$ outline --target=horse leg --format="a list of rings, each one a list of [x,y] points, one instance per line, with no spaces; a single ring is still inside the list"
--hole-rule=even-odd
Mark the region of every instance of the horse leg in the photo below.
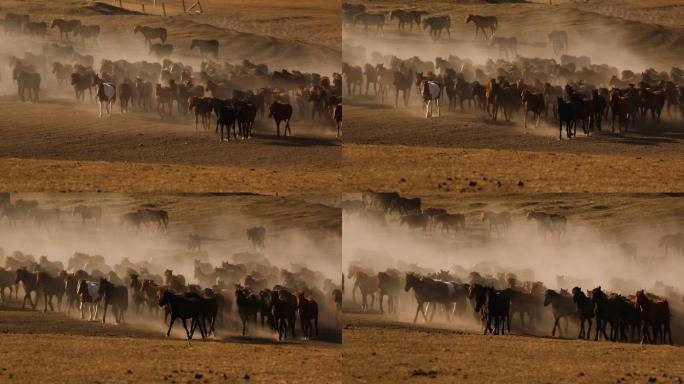
[[[552,331],[552,337],[555,336],[556,327],[560,326],[559,325],[559,318],[554,316],[554,325]]]
[[[587,318],[588,323],[588,327],[587,331],[585,335],[585,339],[589,339],[590,337],[592,325],[592,321],[590,317],[588,320]]]
[[[423,302],[419,301],[418,302],[415,315],[413,322],[415,324],[417,321],[418,316],[422,309],[422,303]]]
[[[102,321],[103,323],[104,325],[105,323],[107,310],[108,304],[107,302],[104,302],[103,317]]]

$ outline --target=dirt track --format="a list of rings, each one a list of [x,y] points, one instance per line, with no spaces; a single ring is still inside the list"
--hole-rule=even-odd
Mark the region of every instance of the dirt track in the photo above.
[[[343,357],[346,383],[438,382],[443,383],[463,382],[474,383],[504,382],[509,383],[640,383],[648,382],[681,383],[684,378],[684,370],[679,362],[684,356],[684,351],[681,347],[628,345],[614,343],[555,339],[520,336],[482,336],[471,332],[410,325],[384,320],[377,316],[345,314]]]
[[[203,342],[196,339],[191,345],[179,338],[166,340],[162,336],[162,330],[143,330],[130,326],[105,325],[66,318],[63,314],[43,313],[20,310],[2,305],[0,324],[4,332],[0,338],[0,352],[4,357],[0,369],[0,381],[23,383],[49,382],[58,383],[89,382],[167,382],[171,383],[262,382],[299,382],[316,383],[322,380],[333,382],[341,380],[341,346],[323,342],[279,342],[270,337],[247,338],[224,335],[222,339]]]

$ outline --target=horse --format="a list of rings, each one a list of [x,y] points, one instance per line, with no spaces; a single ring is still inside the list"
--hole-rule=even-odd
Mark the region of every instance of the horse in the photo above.
[[[342,104],[337,104],[334,109],[333,115],[336,123],[337,128],[337,132],[336,137],[339,138],[341,137],[342,121]]]
[[[129,79],[125,79],[124,82],[119,85],[118,90],[118,96],[120,103],[120,114],[128,113],[128,106],[133,96],[133,86]]]
[[[517,54],[517,46],[518,42],[516,37],[494,37],[491,44],[492,46],[497,45],[499,49],[499,57],[504,56],[507,58],[509,57],[509,53],[513,59]]]
[[[170,56],[173,52],[173,44],[164,44],[156,43],[149,46],[149,53],[155,56],[160,59],[166,58]]]
[[[79,25],[74,31],[74,36],[80,36],[84,46],[86,39],[92,39],[95,44],[96,40],[100,33],[100,25],[85,26],[87,25]]]
[[[34,36],[38,36],[45,40],[47,34],[47,30],[48,26],[46,22],[28,22],[24,24],[25,31],[30,35]]]
[[[557,292],[548,288],[545,293],[544,304],[545,307],[551,305],[554,321],[554,325],[552,331],[552,337],[554,336],[557,328],[560,336],[561,336],[562,332],[559,322],[561,318],[576,315],[576,309],[571,296],[567,294]]]
[[[599,334],[601,333],[607,341],[608,340],[615,341],[619,334],[619,330],[621,319],[621,304],[619,298],[615,295],[606,296],[600,286],[593,289],[591,293],[591,300],[596,320],[595,342],[599,340]],[[606,327],[609,323],[611,326],[611,336],[609,337],[606,331]]]
[[[485,211],[482,215],[482,222],[489,221],[488,234],[489,236],[491,232],[493,226],[496,231],[498,236],[500,234],[499,229],[501,226],[503,229],[504,234],[511,223],[511,216],[509,212],[497,212]]]
[[[57,311],[60,311],[63,296],[65,292],[65,284],[63,280],[57,277],[50,276],[48,272],[38,272],[36,281],[38,292],[42,294],[44,299],[44,312],[47,312],[49,304],[51,312],[55,310],[52,301],[53,297],[57,296],[58,303],[57,307]]]
[[[568,48],[568,37],[567,32],[563,31],[553,31],[548,34],[548,39],[551,43],[554,54],[561,54],[567,52]]]
[[[440,106],[441,86],[435,81],[430,81],[422,80],[419,85],[419,90],[423,99],[423,109],[425,112],[425,117],[428,118],[432,116],[433,106],[433,101],[435,105],[437,110],[437,116],[440,116]]]
[[[350,279],[355,279],[352,291],[352,299],[354,303],[356,303],[355,294],[356,290],[359,289],[362,299],[361,309],[365,311],[369,309],[367,301],[367,295],[371,298],[370,310],[373,309],[375,298],[375,292],[377,291],[379,283],[377,277],[378,276],[372,276],[359,268],[351,266],[347,277]]]
[[[216,337],[215,328],[216,320],[218,316],[218,300],[214,297],[206,297],[194,292],[188,292],[184,297],[190,298],[194,298],[200,301],[201,316],[199,320],[200,330],[204,332],[203,337],[208,337],[212,334]],[[207,327],[207,321],[210,326]]]
[[[421,213],[414,213],[412,214],[405,215],[400,218],[399,225],[402,226],[406,224],[410,231],[417,229],[421,229],[425,232],[430,221],[430,217],[425,214]]]
[[[203,128],[208,129],[212,110],[212,106],[208,99],[192,96],[190,96],[188,100],[188,106],[189,110],[194,112],[195,116],[195,126],[196,134],[198,131],[198,124],[201,118]]]
[[[566,102],[564,98],[559,96],[557,99],[557,112],[559,124],[559,141],[562,141],[563,124],[565,123],[566,133],[567,138],[569,139],[574,136],[573,131],[573,126],[576,132],[575,119],[575,111],[573,107],[570,103]]]
[[[141,33],[144,37],[146,44],[151,44],[151,39],[160,39],[162,43],[165,43],[167,36],[167,30],[164,28],[155,28],[153,27],[136,25],[134,28],[134,34]]]
[[[394,71],[394,77],[393,84],[395,88],[395,108],[399,107],[398,106],[398,102],[399,92],[401,91],[404,102],[404,106],[408,107],[410,92],[412,86],[413,80],[413,71],[409,71],[405,73],[398,71]]]
[[[364,25],[364,31],[368,31],[368,26],[375,26],[382,35],[384,33],[383,28],[385,20],[385,14],[381,13],[376,13],[362,12],[357,14],[353,18],[353,23],[354,27],[358,22]]]
[[[466,227],[466,222],[464,214],[455,214],[443,213],[437,215],[432,218],[432,221],[435,226],[440,224],[442,232],[445,232],[449,233],[452,228],[456,232],[459,228],[464,231]]]
[[[115,318],[115,322],[118,324],[124,322],[124,314],[128,307],[128,291],[127,287],[114,284],[104,278],[100,278],[98,293],[101,298],[103,307],[103,316],[102,323],[105,324],[108,305],[111,305]]]
[[[35,310],[38,303],[39,297],[39,291],[37,283],[38,274],[30,272],[25,268],[21,267],[15,271],[15,285],[17,285],[21,282],[25,293],[22,308],[23,310],[25,307],[27,299],[33,310]],[[31,298],[31,292],[36,292],[36,299],[35,304]]]
[[[90,321],[96,320],[99,308],[99,305],[101,298],[99,291],[100,284],[98,282],[88,281],[84,279],[80,279],[77,284],[76,291],[79,298],[79,309],[81,313],[81,319],[85,318],[84,310],[87,303],[90,315],[89,318]]]
[[[528,112],[532,111],[535,122],[535,128],[537,128],[541,119],[542,113],[546,111],[543,93],[534,93],[526,89],[522,91],[521,96],[522,102],[524,106],[524,129],[528,128],[527,127],[527,120]]]
[[[580,329],[578,337],[580,339],[589,339],[591,332],[592,324],[592,320],[594,316],[594,308],[591,301],[584,293],[580,287],[574,287],[572,290],[572,298],[576,308],[576,312],[580,321]],[[585,332],[585,322],[588,322],[588,327]]]
[[[236,113],[239,133],[242,139],[251,139],[251,132],[256,118],[257,110],[255,105],[251,103],[239,100],[235,102]]]
[[[226,132],[226,137],[229,142],[230,140],[230,133],[231,127],[233,131],[234,139],[237,140],[236,126],[236,122],[237,118],[235,108],[231,105],[225,105],[220,108],[219,114],[217,119],[217,123],[216,132],[219,136],[220,141],[223,142],[224,138],[224,128]]]
[[[552,214],[536,211],[530,211],[527,216],[527,221],[534,220],[538,226],[538,232],[545,234],[549,232],[552,236],[557,233],[558,238],[566,232],[567,219],[564,215],[556,214]]]
[[[499,99],[501,94],[502,90],[501,84],[494,79],[490,79],[487,84],[485,96],[486,104],[486,109],[489,115],[492,116],[493,121],[496,122],[497,118],[500,101]],[[492,110],[490,113],[490,106],[492,106]]]
[[[6,288],[9,288],[9,297],[11,300],[13,289],[15,292],[15,297],[16,297],[15,274],[11,271],[0,267],[0,297],[4,303],[6,301],[4,292]]]
[[[92,102],[92,91],[94,74],[91,70],[83,73],[75,72],[70,75],[71,80],[71,84],[74,88],[76,100],[79,102],[83,102],[85,98],[85,90],[87,89],[89,92],[91,100]]]
[[[82,220],[82,225],[86,225],[86,220],[92,219],[95,220],[95,225],[99,227],[102,214],[102,208],[99,206],[93,206],[77,205],[73,210],[72,216],[80,215]]]
[[[476,28],[475,33],[475,38],[477,38],[478,30],[482,30],[485,40],[489,39],[488,38],[486,30],[488,27],[491,31],[492,37],[498,27],[498,21],[497,17],[493,16],[485,16],[469,14],[469,15],[466,19],[466,24],[472,21],[475,25]]]
[[[410,27],[411,32],[412,31],[413,25],[413,20],[414,20],[413,16],[410,12],[399,9],[390,11],[390,22],[397,18],[398,22],[398,28],[399,32],[405,32],[405,26],[407,23]]]
[[[186,280],[183,275],[174,275],[172,270],[166,269],[164,272],[164,282],[168,289],[174,292],[180,293],[187,291]]]
[[[407,292],[413,289],[417,304],[416,312],[413,323],[416,323],[419,313],[422,314],[426,323],[431,321],[436,311],[434,308],[429,320],[422,304],[428,303],[428,313],[430,303],[444,305],[447,319],[450,322],[450,306],[454,303],[465,299],[465,291],[463,286],[453,282],[447,282],[424,277],[414,273],[406,273],[405,280],[404,291]]]
[[[69,33],[74,32],[76,28],[78,28],[81,24],[80,20],[66,20],[57,18],[52,21],[51,25],[51,29],[57,27],[60,32],[60,40],[64,36],[69,41]]]
[[[297,311],[300,318],[301,329],[305,339],[311,339],[314,334],[318,337],[318,318],[319,312],[318,305],[314,298],[310,296],[306,297],[304,292],[297,292],[295,295],[297,302]]]
[[[260,308],[260,301],[258,296],[250,292],[249,290],[238,285],[235,290],[236,304],[237,302],[239,316],[242,322],[242,335],[246,336],[246,326],[248,321],[253,320],[255,324],[257,320],[257,314]]]
[[[94,83],[97,88],[96,94],[99,106],[99,116],[97,117],[102,117],[103,108],[104,106],[109,117],[111,116],[112,106],[116,99],[116,88],[115,84],[104,82],[96,73],[93,77]]]
[[[162,118],[167,111],[170,117],[172,114],[172,105],[174,98],[177,93],[177,86],[174,80],[170,79],[168,82],[168,86],[163,86],[159,83],[155,85],[155,97],[157,112]]]
[[[659,242],[659,247],[664,249],[664,257],[668,257],[668,252],[671,248],[675,254],[679,254],[684,256],[684,234],[677,232],[679,233],[665,235],[661,236]]]
[[[641,290],[636,292],[636,306],[640,312],[642,321],[641,327],[641,345],[645,342],[649,343],[653,343],[657,342],[657,335],[662,331],[662,341],[665,342],[667,336],[671,346],[673,343],[670,325],[671,314],[667,300],[652,300]],[[648,328],[649,326],[655,335],[652,340]]]
[[[387,305],[389,313],[397,313],[397,304],[401,287],[401,281],[397,270],[389,270],[385,272],[379,272],[377,276],[378,284],[378,290],[380,313],[384,313],[383,308],[383,301],[384,295],[388,297]],[[340,305],[341,307],[341,300]]]
[[[422,21],[423,30],[424,29],[430,28],[430,37],[434,40],[438,40],[441,36],[442,30],[446,29],[448,36],[449,40],[451,39],[450,34],[451,21],[449,16],[432,16]]]
[[[265,245],[266,229],[262,226],[258,226],[254,227],[248,228],[246,232],[248,240],[252,243],[253,248],[256,253],[258,249],[265,249]]]
[[[292,337],[296,337],[295,331],[297,311],[297,297],[285,289],[281,289],[279,290],[274,290],[270,292],[271,298],[270,302],[271,304],[271,315],[273,319],[275,327],[279,335],[279,340],[285,339],[289,328]]]
[[[288,132],[289,132],[291,136],[290,120],[292,116],[293,109],[291,105],[287,103],[282,103],[278,101],[273,101],[269,106],[269,113],[268,118],[273,118],[275,121],[277,129],[277,136],[280,137],[280,124],[283,120],[285,123],[284,136],[287,136]]]
[[[18,93],[22,101],[26,101],[25,94],[28,90],[28,100],[34,102],[39,102],[39,93],[41,81],[41,75],[38,73],[27,69],[23,69],[19,67],[15,67],[13,71],[13,79],[17,81],[18,89]]]
[[[194,334],[195,329],[198,325],[203,339],[205,336],[205,331],[202,319],[203,310],[202,306],[202,302],[198,296],[185,296],[177,295],[170,291],[160,288],[158,307],[164,307],[168,306],[170,308],[171,320],[165,337],[169,337],[173,325],[179,317],[186,332],[187,339],[191,340]],[[189,330],[187,324],[187,319],[191,319],[191,325]]]
[[[339,320],[342,309],[342,301],[343,293],[341,289],[334,289],[331,293],[332,298],[335,305],[336,311],[336,318],[335,316],[336,323],[336,327],[339,326]],[[382,311],[382,307],[381,305],[381,309]]]
[[[194,49],[195,47],[199,48],[201,56],[203,60],[207,57],[212,56],[218,60],[218,56],[219,42],[216,40],[212,40],[192,39],[190,49]]]

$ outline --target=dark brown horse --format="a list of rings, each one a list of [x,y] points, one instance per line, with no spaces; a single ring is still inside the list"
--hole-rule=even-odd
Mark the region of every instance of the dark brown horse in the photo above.
[[[571,296],[563,292],[559,293],[553,290],[549,289],[545,292],[544,306],[551,306],[554,319],[554,325],[552,331],[552,336],[554,336],[557,328],[560,336],[561,336],[562,332],[559,322],[561,318],[566,318],[576,314],[576,309]]]
[[[203,311],[202,302],[199,297],[187,297],[175,294],[168,290],[163,290],[160,294],[158,304],[161,307],[170,307],[171,320],[165,337],[169,337],[173,325],[176,320],[180,318],[183,326],[186,332],[187,339],[191,340],[194,334],[195,329],[198,325],[203,338],[205,335],[204,325],[201,321]],[[189,330],[187,324],[187,319],[191,319],[191,325]]]
[[[54,307],[52,301],[53,297],[56,296],[58,301],[57,311],[60,311],[63,296],[65,292],[65,282],[60,278],[51,276],[46,272],[38,272],[36,282],[39,294],[42,294],[45,302],[44,311],[46,313],[49,305],[51,311],[54,311]]]
[[[311,339],[315,331],[315,336],[318,336],[318,318],[319,312],[318,305],[314,298],[310,296],[306,296],[303,292],[298,292],[295,294],[297,301],[297,311],[300,318],[301,329],[306,339]]]
[[[283,136],[288,136],[288,131],[291,136],[290,120],[292,116],[293,109],[291,105],[287,103],[282,103],[278,101],[273,101],[269,106],[269,113],[268,118],[273,118],[276,124],[277,130],[277,136],[280,137],[280,126],[281,122],[285,121],[285,127],[284,131]]]
[[[475,35],[476,39],[479,31],[481,30],[486,41],[488,38],[487,34],[486,29],[490,29],[492,37],[498,27],[498,21],[497,17],[493,16],[487,16],[475,15],[471,14],[466,18],[466,23],[473,22],[476,28]]]
[[[673,342],[670,325],[671,314],[667,300],[652,300],[641,290],[636,292],[636,306],[639,310],[642,319],[641,342],[653,343],[657,342],[658,335],[662,335],[661,340],[664,343],[667,339],[672,346]],[[650,337],[649,326],[653,334],[653,338]]]
[[[24,268],[18,268],[15,273],[15,285],[18,285],[21,281],[25,294],[22,306],[22,309],[24,309],[26,304],[27,299],[33,310],[35,310],[38,303],[39,298],[39,294],[37,282],[37,274],[30,272]],[[36,292],[36,299],[35,304],[31,297],[31,292]]]
[[[580,339],[589,339],[591,332],[592,324],[592,320],[594,316],[594,308],[591,301],[584,293],[580,287],[574,287],[572,290],[572,297],[576,307],[576,311],[580,321],[580,329],[578,337]],[[585,322],[588,322],[588,327],[585,332]]]
[[[100,297],[101,297],[103,309],[103,320],[102,318],[103,325],[106,321],[107,308],[110,304],[115,317],[115,322],[118,324],[124,322],[124,314],[128,307],[128,291],[127,287],[113,284],[105,278],[101,278],[98,292]]]

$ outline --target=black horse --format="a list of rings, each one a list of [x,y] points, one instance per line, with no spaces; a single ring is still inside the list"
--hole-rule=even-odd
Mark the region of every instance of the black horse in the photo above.
[[[171,319],[166,337],[169,337],[173,325],[177,318],[181,318],[188,340],[192,339],[195,329],[198,325],[203,339],[206,334],[203,321],[203,308],[201,298],[195,295],[189,296],[185,296],[177,295],[168,290],[164,290],[160,296],[158,304],[160,307],[169,306],[171,313]],[[188,330],[187,319],[191,319],[191,326]]]
[[[112,310],[115,316],[115,320],[117,324],[124,321],[124,313],[128,307],[128,291],[127,287],[111,283],[105,277],[100,279],[99,295],[102,299],[103,311],[103,317],[102,322],[105,323],[106,319],[107,307],[112,304]]]

